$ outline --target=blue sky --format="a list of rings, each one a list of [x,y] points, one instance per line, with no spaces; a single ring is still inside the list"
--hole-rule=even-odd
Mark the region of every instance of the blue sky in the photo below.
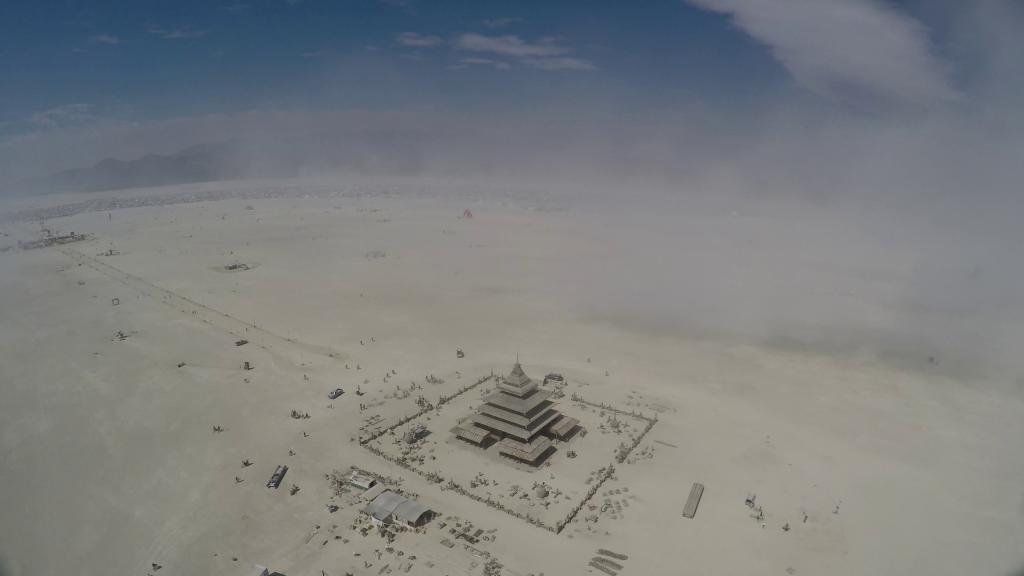
[[[0,10],[0,67],[4,72],[0,114],[6,132],[39,128],[46,118],[32,115],[75,105],[80,118],[101,114],[137,120],[256,108],[445,107],[495,108],[573,105],[620,108],[671,106],[688,100],[754,107],[768,95],[800,88],[769,48],[737,26],[728,13],[717,12],[698,2],[659,0],[644,2],[578,2],[247,0],[7,2]],[[76,110],[70,108],[65,121],[74,121]]]
[[[592,126],[602,123],[633,135],[642,150],[644,138],[623,123],[675,127],[684,136],[660,132],[664,141],[705,140],[743,125],[756,138],[783,124],[795,134],[810,124],[827,133],[827,123],[874,120],[882,130],[897,123],[941,120],[954,123],[972,115],[1003,131],[1017,132],[1024,124],[1017,104],[1024,96],[1021,29],[1024,25],[1024,4],[1010,0],[650,0],[642,2],[580,1],[272,0],[76,1],[41,0],[0,3],[0,180],[15,180],[113,157],[128,159],[147,153],[169,153],[198,142],[241,136],[260,123],[265,134],[284,126],[319,126],[321,115],[343,129],[354,116],[337,117],[343,111],[399,112],[415,126],[445,118],[453,133],[470,134],[490,117],[517,124],[562,120],[561,133],[577,122],[591,124],[591,133],[610,141],[621,135]],[[388,117],[393,134],[404,130]]]

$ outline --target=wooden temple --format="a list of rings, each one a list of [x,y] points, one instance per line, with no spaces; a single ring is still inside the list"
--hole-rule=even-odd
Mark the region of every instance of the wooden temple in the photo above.
[[[474,444],[487,447],[492,441],[497,440],[499,453],[510,458],[537,466],[554,450],[552,438],[563,440],[569,437],[578,425],[578,420],[559,413],[550,397],[552,392],[540,388],[536,382],[527,376],[517,360],[511,372],[498,383],[496,392],[484,398],[484,402],[472,416],[453,431],[457,437]]]

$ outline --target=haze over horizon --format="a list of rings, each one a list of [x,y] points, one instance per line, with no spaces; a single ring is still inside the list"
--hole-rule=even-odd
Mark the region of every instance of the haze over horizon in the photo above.
[[[259,149],[278,137],[304,138],[311,149],[327,136],[339,147],[364,143],[369,133],[380,151],[403,155],[407,171],[451,174],[532,171],[554,176],[588,169],[631,174],[638,183],[651,174],[685,188],[725,164],[775,173],[792,158],[814,164],[814,173],[784,184],[813,196],[838,186],[845,194],[843,164],[871,161],[877,184],[860,187],[894,193],[914,182],[895,182],[892,153],[900,152],[916,179],[946,181],[951,162],[972,172],[967,182],[1012,160],[1020,147],[1022,117],[1015,104],[1021,95],[1018,27],[1024,20],[1020,4],[997,0],[970,3],[866,0],[788,1],[771,4],[738,0],[663,1],[637,8],[615,3],[517,3],[515,12],[503,3],[342,2],[267,0],[255,2],[108,3],[37,3],[4,7],[0,62],[6,71],[0,105],[0,190],[17,194],[16,183],[107,159],[134,160],[148,154],[171,154],[193,145],[240,139]],[[307,171],[331,172],[330,162]]]
[[[941,353],[975,358],[970,364],[1021,374],[1015,350],[1024,330],[1018,295],[1024,281],[1015,247],[1022,244],[1019,158],[1024,151],[1023,95],[1024,5],[1010,1],[752,0],[678,0],[632,6],[619,3],[431,3],[406,0],[344,2],[265,0],[240,2],[43,3],[5,7],[0,18],[0,64],[6,72],[0,103],[0,194],[14,195],[241,178],[387,176],[460,179],[532,189],[615,217],[620,229],[601,240],[630,257],[621,262],[636,274],[661,275],[665,286],[690,292],[692,301],[680,305],[666,290],[608,283],[580,299],[612,316],[689,326],[698,333],[740,334],[831,349],[911,350],[916,358]],[[637,255],[651,249],[654,221],[677,243],[706,243],[707,236],[686,237],[686,213],[701,203],[778,222],[758,242],[766,251],[795,255],[768,270],[744,263],[737,292],[724,299],[722,258],[711,259],[699,277],[668,275]],[[732,262],[749,259],[741,239],[753,229],[740,227],[719,255]],[[870,270],[886,272],[886,283],[870,280],[855,299],[849,291]],[[817,298],[792,297],[809,285],[819,292]],[[829,271],[802,268],[809,262],[824,262]]]

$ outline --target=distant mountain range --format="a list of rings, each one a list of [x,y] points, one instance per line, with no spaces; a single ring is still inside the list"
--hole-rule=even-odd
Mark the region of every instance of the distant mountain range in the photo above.
[[[653,175],[665,172],[668,165],[674,175],[682,163],[697,164],[699,154],[668,158],[663,154],[636,154],[616,139],[582,138],[568,129],[538,138],[530,131],[502,125],[446,129],[427,123],[421,126],[397,128],[386,126],[354,126],[342,130],[327,128],[314,132],[264,134],[194,145],[169,155],[149,154],[130,160],[105,159],[92,166],[66,170],[16,186],[20,193],[85,192],[241,179],[283,178],[343,174],[406,176],[421,175],[524,179],[547,173],[559,177],[585,174],[593,179],[597,173],[621,178],[633,173],[649,181]]]
[[[247,176],[248,164],[241,162],[241,146],[237,140],[223,142],[202,144],[190,147],[170,155],[149,154],[134,160],[105,159],[90,167],[72,169],[59,172],[36,182],[33,187],[55,192],[84,192],[234,179]]]
[[[148,154],[133,160],[104,159],[93,166],[66,170],[26,183],[25,190],[37,192],[85,192],[251,178],[287,177],[337,171],[401,174],[410,174],[422,168],[423,153],[430,154],[430,138],[414,134],[397,135],[382,133],[365,132],[345,135],[318,134],[242,140],[238,139],[195,145],[169,155]]]

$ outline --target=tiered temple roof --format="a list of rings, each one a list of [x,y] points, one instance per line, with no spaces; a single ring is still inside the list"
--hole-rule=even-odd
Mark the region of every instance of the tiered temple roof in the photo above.
[[[522,426],[484,414],[479,413],[472,418],[473,422],[477,425],[515,438],[525,442],[529,441],[542,432],[546,426],[558,418],[560,414],[555,410],[550,410],[526,426]]]
[[[485,403],[498,406],[507,410],[519,413],[524,413],[531,412],[536,406],[549,399],[551,392],[544,390],[538,390],[528,397],[518,397],[512,394],[500,391],[484,398]]]
[[[493,434],[502,439],[499,445],[499,453],[529,463],[536,463],[553,448],[550,439],[541,433],[548,432],[562,439],[575,424],[576,420],[562,415],[550,399],[551,392],[539,388],[537,383],[526,375],[517,361],[511,372],[498,383],[496,392],[484,398],[484,403],[471,418],[453,431],[459,438],[481,445],[489,434]],[[553,424],[559,427],[557,432],[551,430]]]
[[[531,411],[524,414],[504,409],[491,404],[484,404],[479,408],[479,412],[523,427],[528,427],[531,422],[535,421],[537,416],[544,414],[552,410],[553,402],[548,402],[543,404],[536,410]]]
[[[524,396],[537,389],[537,384],[525,374],[521,366],[517,361],[509,375],[504,378],[498,385],[499,389],[519,397]]]

